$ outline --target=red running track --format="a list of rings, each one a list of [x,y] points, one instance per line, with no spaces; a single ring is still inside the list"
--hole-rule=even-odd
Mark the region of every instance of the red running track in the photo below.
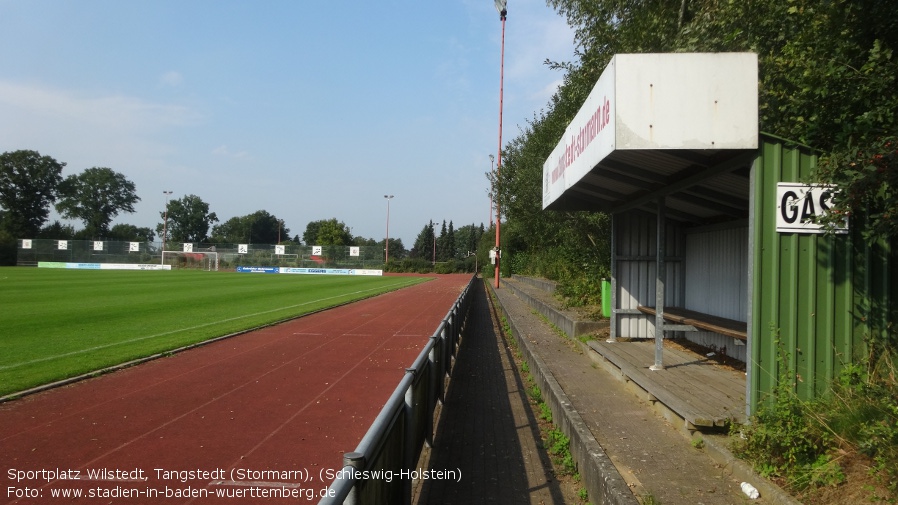
[[[96,378],[0,405],[0,461],[3,484],[0,503],[60,503],[72,501],[52,494],[74,489],[104,497],[74,500],[79,503],[235,503],[233,498],[215,497],[215,493],[241,494],[251,502],[282,503],[315,502],[342,463],[342,454],[353,451],[405,373],[469,281],[469,275],[448,275],[411,287],[246,334]],[[93,476],[87,471],[104,469],[119,473]],[[269,499],[279,493],[293,493],[293,499]],[[81,480],[61,479],[77,475]]]

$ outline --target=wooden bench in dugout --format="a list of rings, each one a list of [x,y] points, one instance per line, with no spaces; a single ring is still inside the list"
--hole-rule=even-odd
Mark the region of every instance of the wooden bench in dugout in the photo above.
[[[663,315],[665,320],[681,326],[664,328],[665,331],[696,331],[703,330],[729,336],[747,342],[747,323],[706,314],[678,307],[665,307]],[[636,308],[641,312],[655,317],[656,313],[655,307],[640,306]]]

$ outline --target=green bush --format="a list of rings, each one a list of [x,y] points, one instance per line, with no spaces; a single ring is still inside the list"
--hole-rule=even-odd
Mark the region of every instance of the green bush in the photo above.
[[[816,417],[831,430],[874,461],[871,473],[884,484],[892,494],[892,500],[898,500],[898,382],[892,359],[880,359],[880,369],[874,368],[867,373],[860,365],[846,367],[830,395],[822,401],[820,412]]]
[[[775,404],[762,406],[750,424],[741,433],[742,438],[737,438],[733,447],[736,455],[752,462],[758,472],[765,477],[780,477],[798,485],[809,480],[802,475],[826,463],[820,459],[825,456],[832,438],[816,424],[810,414],[809,405],[799,399],[791,389],[791,382],[782,381],[775,394]]]
[[[783,478],[789,488],[799,492],[842,483],[847,479],[838,462],[844,452],[854,450],[869,457],[874,462],[870,473],[889,491],[890,497],[875,496],[870,499],[898,503],[898,382],[893,359],[889,356],[878,359],[876,367],[866,363],[845,364],[839,378],[832,384],[828,394],[811,401],[801,401],[794,392],[793,372],[783,374],[774,393],[774,403],[761,407],[748,426],[734,437],[733,450],[736,455],[750,462],[763,477]],[[788,356],[781,354],[782,363],[788,363]]]

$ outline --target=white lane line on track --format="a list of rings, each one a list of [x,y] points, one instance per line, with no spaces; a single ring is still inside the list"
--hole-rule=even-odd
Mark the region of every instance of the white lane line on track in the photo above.
[[[246,457],[252,454],[275,436],[298,417],[311,406],[317,404],[318,400],[339,384],[344,379],[363,364],[368,359],[386,345],[389,339],[384,339],[365,356],[358,360],[356,364],[350,367],[339,377],[318,393],[317,395],[296,411],[267,435],[261,438],[257,444],[248,450],[229,466],[229,468],[235,468]],[[184,505],[188,505],[194,502],[195,498],[186,501]]]
[[[259,375],[254,378],[240,384],[179,415],[173,417],[151,429],[130,439],[82,464],[79,468],[87,468],[97,463],[101,460],[117,452],[154,433],[159,431],[220,400],[251,384],[257,383],[260,379],[276,372],[282,368],[291,365],[303,356],[297,357]],[[359,365],[384,345],[383,341],[367,355],[330,385],[309,401],[277,428],[268,435],[258,444],[245,454],[248,455],[281,430],[301,413],[314,404]],[[314,348],[317,349],[324,347],[329,342],[323,342]],[[49,481],[39,487],[44,488],[50,485],[55,481]],[[235,468],[240,460],[230,466]],[[10,503],[17,503],[21,500],[15,500]],[[187,503],[188,504],[195,500],[191,499]]]
[[[0,366],[0,370],[7,370],[33,364],[91,352],[102,349],[131,343],[165,336],[182,332],[198,329],[223,323],[294,308],[342,297],[348,295],[360,294],[381,288],[372,288],[315,300],[293,305],[281,307],[251,314],[244,315],[171,331],[129,339],[60,354],[17,363],[9,365]],[[406,283],[397,283],[396,286]]]

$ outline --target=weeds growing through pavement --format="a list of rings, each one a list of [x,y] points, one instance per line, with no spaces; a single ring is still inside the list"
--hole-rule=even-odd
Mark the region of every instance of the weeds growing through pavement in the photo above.
[[[542,392],[531,373],[529,364],[523,359],[509,324],[503,313],[500,317],[500,325],[514,355],[518,361],[522,376],[527,385],[527,393],[532,403],[539,410],[539,416],[543,422],[539,424],[544,447],[551,458],[558,473],[569,476],[578,483],[577,496],[584,503],[588,503],[588,492],[580,483],[580,476],[577,470],[576,463],[570,450],[570,439],[559,429],[553,424],[553,417],[550,406],[545,402]],[[494,297],[493,293],[489,294]]]

